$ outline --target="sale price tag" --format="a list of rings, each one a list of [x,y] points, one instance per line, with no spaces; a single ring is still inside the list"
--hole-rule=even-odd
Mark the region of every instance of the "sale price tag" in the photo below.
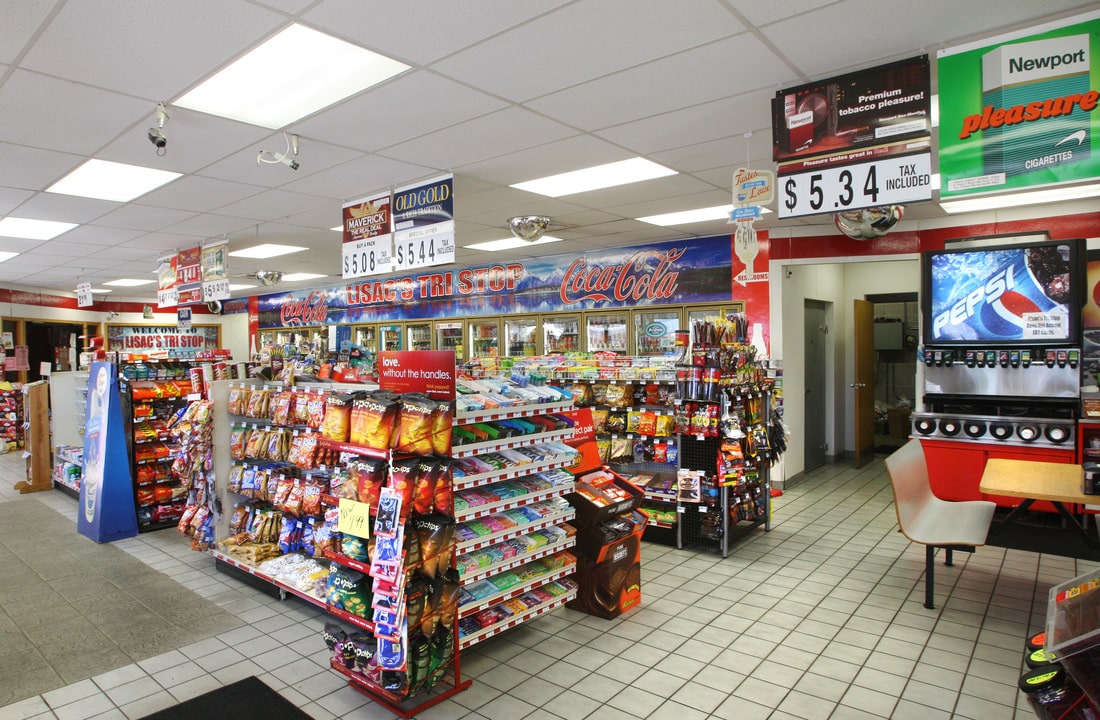
[[[928,200],[932,197],[931,174],[931,157],[929,152],[914,155],[892,156],[857,164],[834,167],[824,167],[784,176],[779,181],[778,217],[788,218]]]
[[[215,300],[225,300],[230,298],[229,279],[221,279],[202,283],[203,301],[208,302]]]
[[[340,498],[338,509],[338,531],[364,539],[369,539],[369,504],[360,502],[346,498]]]
[[[376,237],[362,239],[342,244],[342,258],[343,278],[348,279],[392,272],[393,268],[392,242],[389,234],[382,238]]]
[[[441,223],[394,232],[394,270],[403,271],[427,266],[453,263],[455,255],[454,232],[454,221]]]

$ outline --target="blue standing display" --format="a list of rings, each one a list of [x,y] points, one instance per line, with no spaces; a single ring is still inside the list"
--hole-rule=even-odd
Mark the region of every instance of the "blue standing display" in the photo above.
[[[117,370],[114,364],[106,362],[93,362],[90,369],[84,443],[84,476],[80,491],[77,525],[78,532],[97,542],[109,542],[138,535],[135,499],[122,417]]]

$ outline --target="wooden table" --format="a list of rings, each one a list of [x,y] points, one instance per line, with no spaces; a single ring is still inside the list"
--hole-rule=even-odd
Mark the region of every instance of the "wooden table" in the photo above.
[[[1090,547],[1100,547],[1100,541],[1091,535],[1077,517],[1067,509],[1066,505],[1100,504],[1100,495],[1087,495],[1082,492],[1083,482],[1083,468],[1079,465],[1073,464],[994,458],[987,461],[979,486],[981,493],[1021,498],[1023,502],[1009,513],[1000,524],[1006,525],[1013,521],[1036,501],[1049,501],[1070,525],[1076,530]]]

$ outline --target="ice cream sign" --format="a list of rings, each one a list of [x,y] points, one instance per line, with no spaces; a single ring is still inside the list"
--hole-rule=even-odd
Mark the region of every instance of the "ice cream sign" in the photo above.
[[[733,173],[732,188],[733,210],[730,217],[731,221],[744,221],[758,219],[761,215],[763,207],[773,202],[775,195],[775,173],[771,171],[739,168]]]

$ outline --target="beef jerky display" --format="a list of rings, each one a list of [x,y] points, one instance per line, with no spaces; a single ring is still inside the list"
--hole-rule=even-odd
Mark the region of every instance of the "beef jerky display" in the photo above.
[[[329,432],[328,413],[319,445],[345,454],[324,500],[353,499],[371,508],[371,536],[365,540],[344,534],[323,552],[333,560],[329,610],[354,629],[328,626],[324,639],[333,652],[332,666],[354,686],[401,714],[411,713],[465,687],[459,672],[458,652],[472,644],[564,603],[576,590],[569,576],[573,570],[571,510],[561,497],[573,488],[573,476],[565,470],[577,453],[560,441],[572,432],[571,421],[559,412],[571,406],[571,396],[563,390],[495,380],[457,381],[458,400],[443,401],[415,393],[396,394],[380,391],[343,398],[331,427],[346,427],[346,433]]]

